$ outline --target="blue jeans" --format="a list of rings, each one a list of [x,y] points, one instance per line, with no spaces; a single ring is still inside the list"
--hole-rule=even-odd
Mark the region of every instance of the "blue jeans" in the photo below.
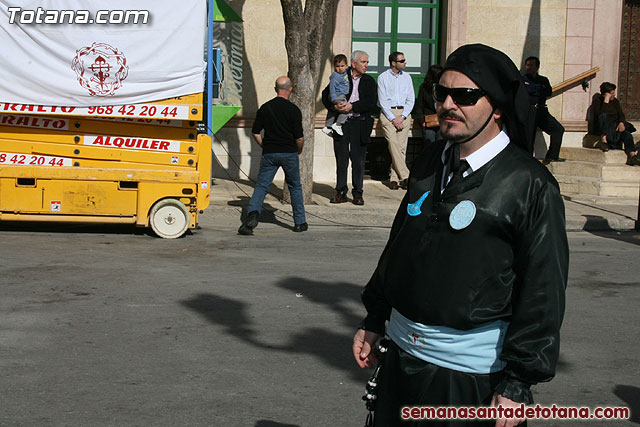
[[[306,222],[302,189],[300,178],[299,165],[299,157],[297,153],[268,153],[262,155],[260,165],[256,186],[248,206],[248,212],[257,211],[260,215],[264,200],[269,191],[275,175],[279,167],[283,168],[285,175],[285,181],[290,191],[294,220],[295,224],[302,224]]]

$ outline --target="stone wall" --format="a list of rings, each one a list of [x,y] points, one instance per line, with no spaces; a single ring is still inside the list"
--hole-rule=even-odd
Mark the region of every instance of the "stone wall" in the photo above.
[[[524,60],[529,56],[538,56],[541,60],[540,74],[547,76],[552,85],[559,83],[564,80],[565,44],[565,31],[567,19],[567,0],[475,0],[468,2],[467,19],[467,43],[483,43],[504,51],[523,72],[524,70]],[[562,95],[552,98],[548,103],[550,111],[557,119],[562,119]]]

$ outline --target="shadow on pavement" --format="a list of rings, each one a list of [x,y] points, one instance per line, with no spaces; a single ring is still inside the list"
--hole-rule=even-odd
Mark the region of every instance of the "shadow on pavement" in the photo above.
[[[334,187],[328,184],[318,183],[314,182],[312,191],[313,193],[325,198],[329,201],[336,193],[336,191]]]
[[[181,301],[182,305],[199,314],[211,323],[224,327],[224,333],[254,346],[271,352],[276,351],[289,353],[308,354],[321,360],[328,365],[347,373],[355,380],[361,380],[367,376],[368,372],[361,372],[356,366],[351,353],[351,348],[353,335],[337,333],[324,327],[321,323],[290,335],[286,344],[277,344],[261,341],[254,317],[249,314],[250,306],[245,302],[209,293],[199,293],[189,299]],[[343,325],[355,332],[361,316],[353,312],[349,305],[353,306],[354,302],[359,302],[361,286],[348,283],[330,283],[292,277],[275,284],[281,288],[299,294],[316,304],[324,305],[323,310],[328,310],[327,316],[337,315]]]
[[[585,230],[596,236],[604,238],[611,239],[631,244],[640,245],[640,233],[635,231],[619,231],[608,229],[610,230],[602,230],[598,231],[592,230],[593,231]]]
[[[26,232],[49,233],[71,233],[94,234],[114,234],[145,235],[156,237],[151,228],[140,228],[130,224],[106,224],[84,223],[43,222],[27,222],[19,221],[15,222],[0,222],[0,232]]]
[[[268,203],[263,203],[261,214],[259,222],[274,224],[287,229],[292,230],[294,221],[292,215],[273,207]],[[243,210],[239,219],[238,226],[244,221],[248,213],[247,208],[250,198],[246,197],[241,197],[237,200],[229,201],[227,204],[234,207],[239,207]],[[286,223],[282,221],[290,218],[291,224]]]
[[[596,215],[582,215],[586,220],[585,225],[584,223],[583,230],[591,232],[594,230],[607,231],[611,231],[613,230],[610,226],[607,219],[605,217]]]
[[[254,427],[299,427],[301,426],[290,424],[285,424],[269,420],[261,420],[257,421]]]
[[[560,354],[559,359],[556,366],[556,370],[559,372],[567,373],[572,371],[572,363],[568,362],[563,356],[564,355]]]
[[[631,412],[629,420],[634,423],[640,424],[640,388],[635,386],[625,385],[616,385],[613,390],[614,394],[624,401],[625,401],[629,408]]]

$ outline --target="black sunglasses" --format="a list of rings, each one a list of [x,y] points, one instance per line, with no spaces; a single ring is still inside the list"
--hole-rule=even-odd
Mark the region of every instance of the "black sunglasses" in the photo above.
[[[405,59],[403,59],[401,60],[396,60],[392,62],[395,62],[403,63],[407,60]]]
[[[443,103],[446,99],[450,95],[454,103],[458,105],[475,105],[481,97],[485,96],[486,94],[482,89],[476,88],[450,88],[442,86],[438,84],[433,84],[433,94],[435,101]]]

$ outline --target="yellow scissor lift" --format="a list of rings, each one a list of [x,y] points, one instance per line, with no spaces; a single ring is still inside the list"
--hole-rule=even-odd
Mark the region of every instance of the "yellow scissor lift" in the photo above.
[[[211,168],[211,137],[196,132],[196,123],[203,118],[203,93],[145,104],[76,108],[49,107],[11,104],[0,104],[0,221],[28,221],[106,223],[128,223],[143,227],[150,226],[157,235],[164,238],[176,238],[197,225],[199,215],[209,204]]]

